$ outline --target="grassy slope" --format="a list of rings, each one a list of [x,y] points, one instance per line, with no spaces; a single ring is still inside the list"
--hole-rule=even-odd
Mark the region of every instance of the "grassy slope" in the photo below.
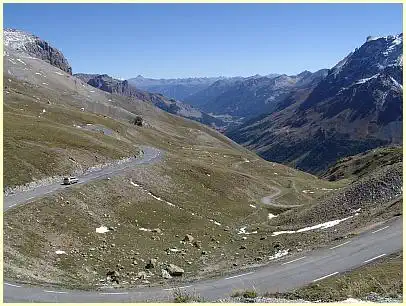
[[[396,163],[401,162],[403,154],[402,147],[394,146],[396,147],[387,147],[374,149],[357,155],[344,158],[340,160],[323,174],[322,177],[331,181],[342,179],[356,180],[379,168]]]
[[[8,92],[4,97],[4,162],[4,186],[16,186],[49,176],[69,174],[75,169],[88,167],[92,165],[137,154],[138,149],[125,136],[121,136],[125,130],[125,124],[103,117],[103,116],[65,107],[63,97],[57,103],[48,104],[49,97],[33,87],[10,79],[5,88]],[[116,132],[113,138],[99,133],[76,128],[73,125],[83,125],[88,124],[100,124]]]

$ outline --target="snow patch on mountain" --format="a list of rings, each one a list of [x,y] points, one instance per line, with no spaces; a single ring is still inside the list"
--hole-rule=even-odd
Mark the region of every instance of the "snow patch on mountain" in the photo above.
[[[394,85],[401,89],[403,89],[403,85],[397,82],[394,78],[390,76],[391,81],[395,84]]]
[[[35,43],[35,42],[38,38],[35,36],[19,30],[11,29],[5,29],[3,33],[3,41],[4,45],[13,49],[20,49],[25,50],[25,45],[29,43]]]
[[[389,49],[393,49],[396,45],[398,45],[402,44],[403,40],[403,36],[404,35],[400,34],[395,36],[393,41],[392,42],[391,47],[390,45]]]
[[[376,74],[368,78],[364,78],[359,80],[354,84],[362,84],[367,82],[378,77],[380,75],[378,74],[380,73]]]
[[[381,37],[372,36],[368,36],[366,40],[366,42],[367,42],[380,39]]]
[[[390,54],[398,49],[399,49],[398,46],[402,47],[403,40],[403,36],[404,35],[400,34],[395,36],[388,36],[383,38],[388,42],[391,42],[387,49],[382,52],[382,54],[386,57],[390,55]],[[401,54],[403,52],[400,52],[400,56]]]

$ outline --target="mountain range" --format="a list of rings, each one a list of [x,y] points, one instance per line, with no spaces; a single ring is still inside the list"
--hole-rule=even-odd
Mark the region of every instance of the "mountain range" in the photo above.
[[[293,75],[280,74],[256,75],[249,77],[228,77],[161,79],[153,79],[140,76],[127,80],[119,80],[105,74],[86,74],[80,73],[73,75],[87,84],[106,92],[148,102],[168,112],[198,121],[225,132],[230,138],[256,152],[266,159],[283,163],[314,173],[321,173],[342,157],[356,154],[376,147],[402,143],[403,54],[403,34],[393,36],[379,37],[368,37],[363,45],[351,52],[331,69],[322,69],[313,73],[308,71]],[[5,48],[11,48],[41,59],[70,74],[73,70],[61,52],[36,36],[18,30],[6,29],[4,33]]]
[[[94,87],[104,91],[126,97],[135,98],[142,101],[146,101],[152,103],[156,106],[170,113],[194,120],[216,128],[222,128],[225,124],[222,120],[209,115],[191,106],[171,98],[166,98],[164,95],[147,92],[139,89],[126,80],[118,80],[106,74],[90,74],[78,73],[73,76]]]
[[[168,97],[179,100],[185,100],[188,96],[206,88],[216,81],[218,80],[225,79],[224,77],[215,77],[193,78],[162,79],[145,78],[139,74],[136,78],[131,78],[128,80],[130,84],[134,85],[138,88],[144,90],[155,93],[160,93]]]
[[[273,111],[278,103],[286,98],[292,91],[301,89],[314,87],[319,81],[325,77],[327,73],[327,69],[323,69],[313,73],[306,71],[294,76],[282,75],[254,76],[246,78],[234,78],[222,80],[218,80],[207,88],[188,97],[185,101],[193,106],[198,107],[205,112],[217,114],[225,114],[238,117],[251,118],[257,115]]]
[[[325,170],[340,158],[380,146],[402,143],[403,57],[403,34],[392,36],[369,38],[363,45],[352,52],[328,71],[328,73],[313,89],[293,92],[285,99],[276,104],[275,111],[254,118],[227,132],[229,137],[255,151],[266,159],[291,165],[310,172],[319,173]]]

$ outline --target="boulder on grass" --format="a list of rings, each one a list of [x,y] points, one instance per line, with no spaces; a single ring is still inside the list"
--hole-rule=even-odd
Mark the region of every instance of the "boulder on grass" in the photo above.
[[[190,242],[194,241],[194,237],[192,235],[188,234],[186,234],[184,239],[182,240],[186,242]]]
[[[161,270],[162,276],[164,279],[171,279],[172,277],[168,271],[163,269]]]
[[[173,264],[169,264],[169,265],[166,269],[172,277],[173,276],[182,276],[184,272],[185,271],[181,268]]]

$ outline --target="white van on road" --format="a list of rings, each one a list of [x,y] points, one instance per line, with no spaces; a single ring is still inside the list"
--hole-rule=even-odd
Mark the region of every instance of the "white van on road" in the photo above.
[[[66,177],[63,179],[63,183],[64,185],[68,185],[73,184],[78,182],[78,178],[74,177]]]

